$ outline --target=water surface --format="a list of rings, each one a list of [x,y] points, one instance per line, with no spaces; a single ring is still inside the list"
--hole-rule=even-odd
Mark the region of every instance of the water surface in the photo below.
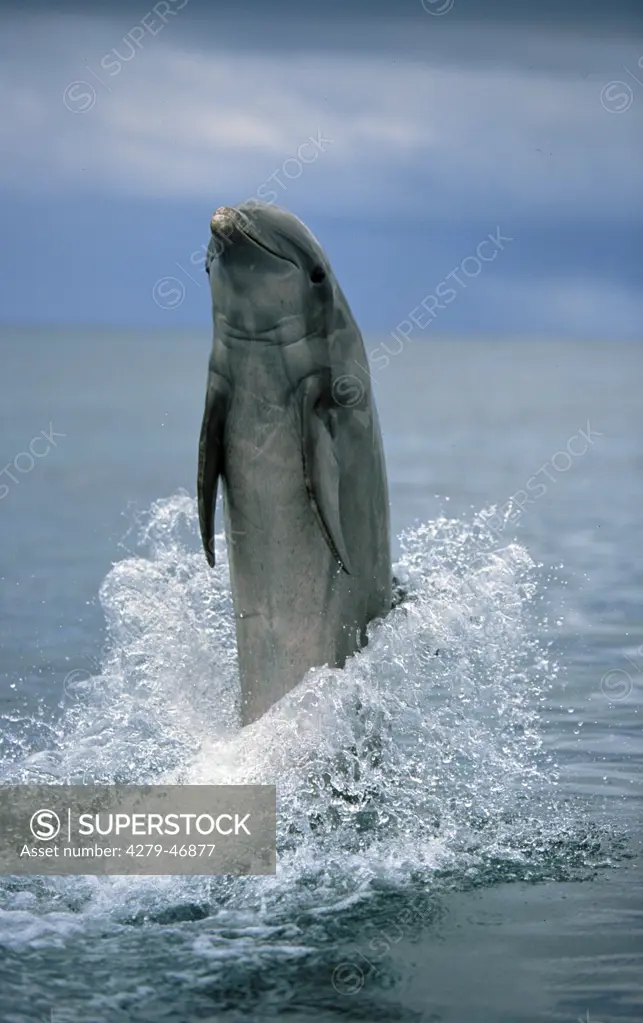
[[[224,543],[213,574],[200,553],[194,501],[196,458],[209,340],[204,334],[2,329],[0,351],[5,385],[0,409],[2,466],[53,427],[55,445],[0,491],[2,781],[277,781],[280,807],[278,875],[274,878],[0,878],[1,1020],[23,1021],[388,1020],[506,1023],[643,1020],[641,822],[643,654],[641,347],[632,344],[433,340],[410,343],[374,376],[388,462],[396,559],[409,579],[412,599],[371,632],[370,644],[342,672],[316,671],[271,715],[242,734],[236,720],[236,663]]]

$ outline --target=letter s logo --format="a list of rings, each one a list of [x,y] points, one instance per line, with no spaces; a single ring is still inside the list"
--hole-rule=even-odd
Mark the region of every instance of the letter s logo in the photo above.
[[[46,809],[41,809],[32,815],[30,822],[30,830],[35,838],[42,841],[49,841],[57,837],[60,831],[61,823],[57,814],[53,811]]]
[[[63,95],[63,101],[68,110],[75,113],[83,113],[92,109],[96,101],[96,91],[89,82],[78,80],[70,83],[65,89]]]

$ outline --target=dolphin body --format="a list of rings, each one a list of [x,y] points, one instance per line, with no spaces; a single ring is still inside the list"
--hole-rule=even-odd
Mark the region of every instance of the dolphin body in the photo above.
[[[211,287],[214,333],[198,459],[198,505],[201,536],[209,564],[214,566],[214,518],[218,481],[221,477],[241,684],[241,718],[244,725],[258,718],[298,683],[312,666],[343,666],[347,658],[366,643],[366,624],[391,609],[392,597],[388,488],[381,436],[362,337],[324,251],[306,226],[289,211],[251,200],[236,207],[220,207],[213,216],[206,265]]]

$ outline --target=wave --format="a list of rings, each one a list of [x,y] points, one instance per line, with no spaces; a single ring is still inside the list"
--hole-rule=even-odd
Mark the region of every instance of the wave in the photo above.
[[[538,708],[556,683],[558,668],[544,639],[539,571],[525,548],[514,543],[499,548],[485,522],[492,510],[463,519],[441,517],[403,533],[397,574],[408,593],[403,603],[369,627],[368,645],[341,669],[317,668],[260,720],[241,730],[234,624],[224,537],[217,536],[216,569],[210,570],[199,548],[195,499],[181,491],[156,503],[131,526],[135,553],[113,566],[99,590],[108,634],[94,674],[76,668],[67,675],[63,706],[46,750],[5,761],[1,766],[3,782],[99,783],[276,783],[278,796],[278,871],[276,877],[212,877],[17,878],[0,881],[13,943],[33,939],[34,915],[63,911],[72,931],[107,915],[122,923],[177,922],[210,916],[264,936],[274,928],[284,935],[294,914],[350,916],[363,901],[380,898],[383,892],[489,884],[504,880],[580,876],[618,855],[619,842],[556,798],[556,767],[543,744]],[[40,941],[58,933],[51,916],[38,932]]]

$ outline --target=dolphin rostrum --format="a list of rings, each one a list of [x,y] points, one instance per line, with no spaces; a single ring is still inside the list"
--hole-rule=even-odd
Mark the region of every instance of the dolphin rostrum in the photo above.
[[[272,205],[249,201],[236,207],[219,207],[212,218],[206,268],[210,278],[214,332],[198,457],[198,504],[201,535],[209,564],[214,565],[214,516],[218,482],[221,477],[241,684],[241,717],[244,725],[256,720],[316,666],[342,667],[348,657],[366,643],[366,624],[389,611],[392,600],[388,489],[381,436],[362,337],[318,240],[294,214]]]

